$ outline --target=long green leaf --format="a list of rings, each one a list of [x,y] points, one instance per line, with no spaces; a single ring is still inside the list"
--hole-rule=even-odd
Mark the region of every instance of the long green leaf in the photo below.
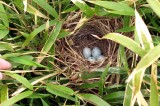
[[[14,73],[8,73],[6,72],[5,74],[10,76],[11,77],[15,79],[19,82],[23,84],[23,85],[31,90],[33,90],[33,85],[31,85],[31,84],[26,78]]]
[[[133,97],[133,89],[132,91],[133,87],[133,80],[131,80],[131,81],[127,83],[125,91],[124,99],[123,104],[123,106],[131,106],[131,104]]]
[[[108,73],[109,67],[109,65],[107,65],[105,69],[100,78],[99,85],[99,93],[102,97],[103,96],[103,92],[105,81],[105,79]]]
[[[5,101],[1,104],[0,105],[1,106],[9,106],[27,97],[33,93],[32,91],[26,91],[24,92],[9,99]]]
[[[0,83],[0,104],[8,99],[8,86],[6,85],[1,85]]]
[[[51,94],[47,94],[37,93],[33,93],[33,94],[27,97],[28,98],[36,99],[39,98],[43,98],[51,96]]]
[[[41,51],[41,52],[46,53],[49,51],[54,44],[60,32],[62,26],[62,22],[60,20],[56,25],[55,29],[53,29],[53,31],[49,37],[48,37],[47,41],[46,41],[44,46]],[[38,63],[40,63],[43,59],[44,58],[40,58],[39,60],[38,58]],[[39,57],[43,56],[42,53]]]
[[[106,102],[102,99],[95,95],[91,94],[78,94],[79,98],[80,98],[88,102],[89,102],[94,105],[99,106],[112,106]]]
[[[23,48],[28,45],[28,44],[35,36],[46,28],[46,24],[44,24],[42,25],[37,28],[31,33],[30,34],[28,38],[27,36],[27,38],[23,44],[22,47]],[[49,26],[50,26],[54,25],[57,21],[58,20],[53,20],[49,22]]]
[[[27,4],[27,12],[28,12],[34,15],[47,19],[49,17],[47,17],[35,8],[31,5],[29,4]]]
[[[134,10],[128,5],[124,3],[120,2],[105,1],[87,1],[89,2],[103,7],[107,9],[109,9],[108,12],[116,14],[125,15],[134,16]]]
[[[136,69],[134,70],[140,70],[148,67],[156,61],[160,56],[160,44],[158,45],[152,49],[147,53],[146,54],[140,61],[137,65]]]
[[[135,10],[135,16],[136,18],[135,22],[136,20],[135,24],[136,32],[138,37],[137,37],[140,43],[141,43],[141,47],[144,49],[146,50],[144,51],[147,51],[154,47],[153,42],[151,36],[147,27],[140,16],[138,12]]]
[[[14,51],[14,47],[15,45],[5,42],[0,42],[0,51],[8,50],[9,51]]]
[[[152,9],[153,9],[156,14],[160,17],[160,1],[158,0],[147,0],[147,1]]]
[[[55,29],[53,31],[50,36],[47,40],[42,50],[42,52],[46,52],[47,53],[51,48],[55,42],[58,36],[62,26],[62,22],[60,20],[56,25]]]
[[[159,106],[159,95],[157,83],[157,74],[156,76],[157,70],[157,65],[153,64],[152,67],[151,74],[151,78],[150,85],[151,83],[150,88],[150,106]]]
[[[46,102],[42,99],[41,99],[43,106],[50,106],[46,103],[48,102]]]
[[[9,60],[13,61],[13,62],[22,64],[30,66],[34,66],[47,68],[47,67],[38,63],[26,58],[22,56],[20,57],[10,57]]]
[[[58,96],[65,98],[70,100],[75,101],[75,98],[72,97],[74,93],[75,92],[71,89],[67,87],[59,85],[49,84],[48,83],[46,90],[51,93]]]
[[[81,9],[81,12],[82,10],[85,14],[86,12],[86,15],[91,16],[93,16],[94,13],[92,9],[90,9],[92,8],[88,6],[84,1],[80,0],[71,0],[75,5]]]
[[[9,30],[7,28],[9,27],[9,23],[7,15],[2,4],[0,2],[0,24],[4,25],[6,28],[7,29],[0,29],[0,39],[4,38],[9,32]]]
[[[125,92],[123,91],[116,91],[118,92],[109,93],[111,94],[107,94],[103,97],[103,101],[104,100],[117,99],[124,98],[124,96]]]
[[[125,47],[126,47],[135,53],[141,56],[143,56],[145,54],[144,50],[139,46],[141,45],[139,45],[133,40],[132,39],[117,33],[110,33],[106,35],[102,38],[105,39],[109,39],[121,44],[122,45]]]
[[[56,18],[58,18],[58,14],[55,9],[51,6],[44,0],[32,0],[39,5],[50,14]]]

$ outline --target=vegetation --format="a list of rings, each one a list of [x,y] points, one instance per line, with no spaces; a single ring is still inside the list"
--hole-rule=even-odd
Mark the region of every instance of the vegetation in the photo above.
[[[0,70],[4,73],[5,77],[0,84],[0,106],[28,106],[26,105],[35,106],[35,105],[39,106],[78,105],[84,105],[111,106],[109,105],[118,106],[122,105],[127,106],[132,106],[136,105],[143,106],[159,106],[159,83],[160,75],[159,77],[160,37],[160,23],[159,19],[160,15],[160,0],[110,0],[106,1],[96,0],[23,0],[0,0],[0,58],[6,59],[12,63],[13,67],[11,70],[6,71]],[[81,18],[76,27],[77,29],[86,22],[83,20],[88,20],[94,16],[117,17],[122,17],[123,21],[123,28],[116,31],[120,33],[115,32],[104,35],[102,39],[110,39],[120,44],[118,56],[120,58],[119,61],[118,67],[112,67],[106,64],[106,68],[101,72],[83,73],[81,76],[83,80],[81,84],[75,85],[65,73],[67,71],[73,71],[67,68],[58,66],[58,63],[57,54],[55,46],[57,41],[70,35],[72,32],[63,28],[63,26],[72,11],[78,14],[81,11]],[[126,58],[127,57],[124,51],[124,46],[136,54],[131,63],[134,63],[134,69],[130,68]],[[116,75],[117,75],[115,79],[122,83],[106,82],[106,77],[110,75]],[[122,32],[130,32],[134,30],[134,40],[126,36],[122,35]],[[88,79],[95,79],[99,79],[88,82],[84,80]]]

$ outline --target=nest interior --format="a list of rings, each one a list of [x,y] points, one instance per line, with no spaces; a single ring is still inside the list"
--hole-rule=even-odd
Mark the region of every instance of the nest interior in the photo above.
[[[123,23],[122,18],[115,18],[101,17],[95,16],[88,21],[81,27],[77,30],[76,29],[75,33],[65,38],[59,40],[57,43],[56,49],[58,54],[59,54],[59,59],[62,60],[63,64],[63,65],[68,66],[68,67],[76,72],[78,72],[86,70],[92,70],[106,66],[106,64],[110,64],[112,66],[116,66],[117,62],[118,46],[119,48],[118,44],[110,40],[104,39],[99,39],[96,37],[102,38],[105,34],[113,32],[116,32],[116,30],[121,28],[123,27]],[[88,62],[90,61],[85,60],[82,54],[83,48],[86,48],[84,47],[88,47],[92,49],[94,47],[98,47],[101,49],[102,53],[105,57],[105,60],[101,62],[93,63]],[[130,33],[131,34],[126,34],[131,37],[132,37],[132,34]],[[72,28],[68,28],[73,30],[73,26]]]

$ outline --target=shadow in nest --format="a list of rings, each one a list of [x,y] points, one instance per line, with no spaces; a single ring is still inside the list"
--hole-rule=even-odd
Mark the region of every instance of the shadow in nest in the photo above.
[[[56,51],[60,60],[63,61],[63,64],[59,64],[62,65],[59,67],[65,67],[67,66],[69,70],[68,69],[68,74],[73,77],[71,79],[73,80],[79,76],[77,75],[79,75],[85,71],[87,71],[91,72],[99,68],[103,68],[104,67],[108,64],[110,64],[110,66],[117,66],[118,58],[118,51],[119,45],[116,43],[110,40],[104,39],[99,39],[97,38],[102,38],[104,35],[112,32],[116,32],[116,30],[122,28],[123,26],[123,22],[121,17],[119,18],[112,18],[95,16],[83,24],[80,28],[74,31],[74,33],[67,37],[62,39],[59,39],[56,43]],[[105,58],[103,61],[92,63],[86,60],[83,55],[83,49],[86,47],[88,47],[92,49],[95,47],[99,47],[105,57]],[[64,28],[73,31],[80,18],[81,17],[77,17],[73,22],[73,20],[67,21],[71,23],[64,24]],[[133,37],[133,33],[128,33],[124,35],[126,35],[130,37]],[[127,48],[126,51],[127,55],[132,55],[132,54]]]

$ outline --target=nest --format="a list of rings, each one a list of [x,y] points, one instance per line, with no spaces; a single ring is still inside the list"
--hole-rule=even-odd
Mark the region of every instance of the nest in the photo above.
[[[90,71],[90,72],[103,67],[107,65],[105,64],[110,64],[111,66],[115,66],[117,65],[118,57],[117,59],[119,45],[116,43],[110,40],[104,39],[98,39],[101,38],[106,34],[113,32],[116,32],[116,30],[122,28],[123,26],[122,18],[112,18],[95,16],[89,20],[82,26],[78,29],[74,31],[74,33],[67,37],[62,39],[59,39],[56,44],[57,44],[56,48],[58,56],[58,58],[64,63],[59,65],[61,65],[61,67],[65,67],[67,66],[70,70],[72,72],[69,72],[70,76],[72,73],[77,73],[85,71]],[[102,53],[105,57],[105,60],[100,62],[91,63],[85,59],[82,54],[83,48],[88,47],[92,49],[94,47],[98,47],[101,49]],[[75,27],[75,26],[79,21],[80,16],[73,19],[75,20],[69,20],[67,24],[64,24],[64,28],[73,31]],[[132,37],[132,35],[131,33],[127,34],[129,33],[126,34]],[[126,53],[129,54],[129,52],[130,51],[126,50]]]

